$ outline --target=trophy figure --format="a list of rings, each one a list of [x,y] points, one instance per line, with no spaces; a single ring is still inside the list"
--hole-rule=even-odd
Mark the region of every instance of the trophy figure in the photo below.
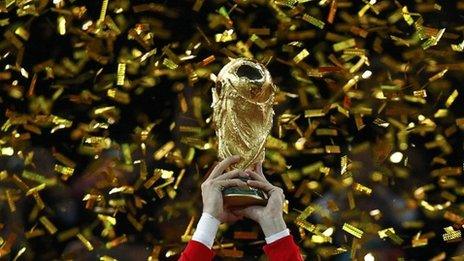
[[[272,107],[277,88],[273,83],[269,72],[263,65],[250,59],[239,58],[232,60],[222,68],[218,75],[215,86],[212,90],[213,121],[218,141],[218,156],[221,160],[232,155],[241,155],[241,160],[232,167],[241,170],[252,169],[256,163],[263,161],[265,156],[265,143],[272,126],[274,111]],[[254,188],[232,187],[223,190],[223,197],[225,206],[232,207],[241,207],[251,205],[267,205],[267,195],[262,191]]]

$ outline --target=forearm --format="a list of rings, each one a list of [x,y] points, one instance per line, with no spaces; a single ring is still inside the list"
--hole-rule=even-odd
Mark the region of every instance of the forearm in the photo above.
[[[262,218],[259,222],[261,228],[266,238],[270,237],[270,236],[283,231],[288,228],[287,227],[284,220],[283,219],[282,215],[277,215],[279,216],[275,216],[264,218]]]

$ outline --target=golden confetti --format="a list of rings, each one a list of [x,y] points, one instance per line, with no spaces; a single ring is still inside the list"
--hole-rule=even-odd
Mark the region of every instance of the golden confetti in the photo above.
[[[106,248],[110,249],[118,246],[119,245],[124,243],[127,242],[128,239],[127,239],[126,235],[123,235],[114,239],[109,242],[106,243]]]
[[[94,248],[88,239],[87,239],[80,233],[79,232],[76,236],[82,243],[87,249],[88,251],[92,251]]]
[[[370,196],[372,192],[372,189],[363,185],[359,183],[354,183],[353,185],[353,189],[356,191],[367,195]]]
[[[200,11],[201,8],[204,2],[204,0],[196,0],[194,4],[192,9],[197,12]]]
[[[386,247],[402,247],[403,259],[415,251],[418,259],[442,260],[463,258],[447,249],[447,245],[460,240],[464,222],[459,203],[464,191],[461,182],[463,168],[460,155],[464,125],[461,109],[460,84],[464,67],[462,25],[453,19],[452,9],[464,10],[463,1],[445,4],[434,1],[342,1],[338,0],[216,1],[194,0],[182,6],[161,1],[138,4],[125,0],[101,0],[86,6],[75,1],[5,1],[0,3],[2,35],[1,105],[4,119],[0,125],[0,180],[4,188],[0,193],[0,199],[5,205],[5,220],[0,221],[0,258],[35,259],[58,255],[66,259],[78,258],[82,253],[71,253],[39,242],[57,242],[64,246],[77,240],[89,251],[121,247],[129,243],[151,246],[148,260],[176,259],[191,238],[199,213],[194,208],[201,198],[200,185],[216,158],[217,143],[211,111],[211,88],[221,89],[216,73],[230,60],[244,57],[261,63],[271,72],[276,89],[274,127],[265,144],[266,152],[263,169],[270,182],[286,190],[283,212],[286,222],[296,228],[294,236],[306,259],[332,259],[343,253],[353,259],[388,259],[381,252],[366,251],[366,238],[378,232]],[[213,248],[221,258],[236,257],[248,259],[259,254],[255,247],[265,243],[256,224],[245,230],[221,224],[220,237]],[[83,198],[68,215],[81,215],[84,207],[85,219],[70,217],[61,231],[63,210],[68,210],[69,197]],[[403,207],[417,212],[413,219],[394,221],[386,217],[389,212],[404,211]],[[115,260],[121,257],[110,252],[97,255],[100,260]],[[5,233],[16,217],[24,226]],[[338,229],[347,232],[342,240],[332,240]],[[395,193],[394,205],[377,206],[375,200],[390,202]],[[444,233],[435,223],[449,222]],[[431,249],[441,249],[432,256],[425,256]],[[334,226],[341,217],[343,228]],[[414,175],[416,169],[422,170],[421,176]]]
[[[155,152],[153,157],[154,157],[155,160],[160,160],[162,158],[174,148],[175,144],[173,141],[170,141],[165,144],[159,149]]]
[[[118,102],[123,103],[121,104],[126,104],[130,103],[130,98],[129,94],[119,90],[112,88],[114,89],[108,89],[107,94],[107,96],[113,99]]]
[[[312,224],[304,220],[298,219],[296,219],[295,222],[295,224],[303,228],[309,232],[314,232],[316,228],[315,225]]]
[[[102,0],[102,5],[100,13],[100,16],[98,20],[98,23],[102,23],[105,19],[108,6],[109,0]]]
[[[63,180],[67,180],[74,172],[74,168],[64,166],[56,164],[55,163],[54,170],[57,172],[61,173],[63,175],[62,178]]]
[[[429,82],[432,82],[437,80],[441,78],[445,75],[448,70],[449,69],[445,69],[441,71],[430,78],[429,77]]]
[[[163,66],[164,65],[168,68],[172,70],[178,69],[179,65],[170,59],[168,58],[164,58],[163,62]]]
[[[118,64],[117,75],[117,85],[121,86],[124,85],[126,69],[126,64],[124,63],[120,63]]]
[[[58,22],[57,20],[58,26],[58,33],[61,35],[65,35],[66,33],[66,21],[65,17],[61,16],[58,16]]]
[[[326,113],[321,109],[314,109],[310,110],[306,110],[305,113],[305,117],[311,118],[314,117],[321,117],[325,116]]]
[[[12,190],[7,189],[5,192],[9,208],[10,208],[10,212],[15,212],[16,210],[15,200],[13,198]]]
[[[333,45],[333,49],[336,53],[337,52],[344,50],[348,48],[351,48],[355,46],[356,44],[356,42],[354,38],[350,38],[350,39],[343,41],[337,43]]]
[[[346,223],[345,222],[342,228],[343,230],[356,237],[356,238],[360,238],[362,237],[364,232],[361,230],[350,224]]]
[[[452,50],[457,52],[461,52],[464,51],[464,39],[462,42],[456,45],[457,44],[451,44]]]
[[[46,188],[46,184],[44,183],[43,183],[39,185],[30,189],[26,192],[26,196],[28,196],[38,192],[39,191],[40,191]]]
[[[459,94],[457,90],[455,89],[452,94],[448,97],[445,103],[445,106],[449,108],[454,102],[458,96]]]
[[[309,55],[309,51],[308,51],[305,49],[302,50],[302,51],[293,58],[293,61],[298,64],[299,63],[305,58]]]
[[[13,261],[15,261],[19,259],[21,255],[25,253],[26,249],[26,247],[22,247],[18,252],[14,258],[13,257]]]
[[[40,183],[46,184],[47,186],[51,186],[55,185],[57,181],[56,180],[55,178],[45,178],[44,176],[34,172],[26,170],[24,170],[21,176],[26,179]]]
[[[330,9],[327,20],[331,25],[334,21],[337,10],[338,5],[337,4],[337,0],[332,0],[331,2]]]
[[[461,231],[459,230],[454,230],[452,226],[444,228],[444,229],[446,233],[442,235],[444,241],[451,241],[461,239]]]
[[[233,29],[228,29],[230,30],[226,30],[221,34],[216,34],[215,37],[215,41],[218,42],[229,42],[237,39],[237,36]]]
[[[103,256],[102,256],[98,259],[101,261],[117,261],[117,259],[115,259],[109,256],[105,255]]]
[[[408,7],[406,6],[405,5],[402,9],[402,13],[404,20],[408,23],[406,24],[410,25],[414,24],[414,21],[410,14],[408,10]]]
[[[35,229],[30,231],[25,232],[25,236],[27,239],[43,236],[47,233],[43,230],[39,229]]]
[[[428,243],[428,238],[422,237],[421,236],[419,232],[412,240],[412,247],[419,247],[426,246]]]
[[[385,232],[386,234],[395,244],[400,245],[402,244],[404,240],[397,235],[393,232],[391,231],[393,230],[386,230]]]
[[[343,87],[343,91],[348,92],[360,79],[360,77],[359,76],[355,76],[355,77],[349,80]]]
[[[258,35],[254,34],[253,33],[250,37],[250,40],[256,44],[256,45],[262,49],[265,49],[267,46],[266,42],[261,39]]]
[[[302,18],[305,22],[306,21],[311,24],[321,29],[323,29],[325,25],[326,24],[322,21],[310,15],[306,14],[304,14]]]
[[[161,169],[157,169],[153,172],[155,173],[144,183],[144,187],[147,189],[148,189],[153,186],[154,183],[160,178],[161,178],[162,173]]]
[[[195,218],[196,217],[192,216],[186,229],[184,233],[181,237],[182,242],[187,242],[191,239],[192,235],[191,235],[195,219]]]
[[[49,233],[53,235],[54,234],[58,231],[56,227],[54,225],[47,217],[43,216],[42,215],[39,219],[39,220],[47,230]]]
[[[300,215],[296,218],[299,219],[304,220],[310,216],[316,209],[314,208],[315,207],[310,206],[306,207],[304,211],[300,213]]]
[[[57,236],[58,241],[62,242],[68,240],[73,237],[74,237],[79,233],[79,229],[77,228],[72,228],[67,230],[59,232]]]

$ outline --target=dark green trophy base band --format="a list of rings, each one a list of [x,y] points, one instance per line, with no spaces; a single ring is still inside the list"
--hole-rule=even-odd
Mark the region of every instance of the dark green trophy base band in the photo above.
[[[227,207],[243,207],[253,205],[266,205],[268,199],[266,194],[262,191],[257,189],[237,187],[232,187],[223,189],[223,195],[224,205]]]

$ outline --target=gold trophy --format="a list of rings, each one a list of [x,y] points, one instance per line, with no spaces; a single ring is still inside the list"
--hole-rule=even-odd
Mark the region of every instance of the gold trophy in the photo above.
[[[252,169],[256,163],[263,161],[265,156],[265,143],[272,126],[274,111],[272,107],[277,88],[273,83],[269,71],[261,64],[250,59],[239,58],[232,60],[222,68],[218,75],[215,86],[212,90],[213,121],[218,141],[218,156],[221,160],[233,155],[240,155],[242,159],[231,168],[243,170]],[[225,207],[241,207],[251,205],[267,205],[267,194],[260,190],[253,188],[231,187],[223,190],[223,196]]]

